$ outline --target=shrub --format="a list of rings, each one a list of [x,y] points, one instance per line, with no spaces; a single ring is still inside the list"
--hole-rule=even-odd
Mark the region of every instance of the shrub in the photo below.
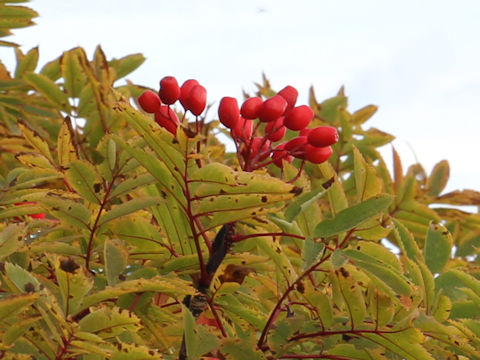
[[[38,48],[24,54],[16,47],[17,66],[12,75],[1,64],[0,97],[0,357],[6,359],[395,359],[480,359],[480,277],[477,254],[480,243],[480,215],[461,211],[457,205],[479,205],[480,193],[470,190],[443,193],[449,174],[448,162],[440,161],[428,175],[418,163],[405,170],[395,149],[392,175],[377,149],[391,142],[394,136],[364,125],[377,109],[371,105],[350,113],[343,89],[334,97],[318,103],[312,88],[308,107],[315,113],[306,130],[290,126],[279,138],[270,136],[276,130],[271,123],[295,108],[290,95],[287,108],[268,110],[267,125],[254,119],[243,120],[244,107],[224,110],[232,125],[253,125],[246,131],[235,126],[231,132],[237,151],[229,154],[217,137],[218,132],[230,133],[219,121],[203,117],[205,89],[195,82],[195,97],[182,86],[187,109],[194,108],[193,115],[174,104],[162,105],[175,112],[175,128],[165,129],[138,106],[138,97],[146,91],[158,91],[132,84],[118,85],[118,81],[140,66],[144,59],[140,53],[109,61],[99,46],[90,60],[82,48],[70,49],[37,71]],[[29,25],[36,14],[25,7],[0,5],[0,22],[4,29]],[[319,140],[307,130],[327,126],[330,147],[324,159],[310,155],[305,139]],[[278,97],[265,78],[254,95],[262,100]],[[175,94],[166,102],[173,103],[183,95]],[[294,94],[291,86],[283,93]]]

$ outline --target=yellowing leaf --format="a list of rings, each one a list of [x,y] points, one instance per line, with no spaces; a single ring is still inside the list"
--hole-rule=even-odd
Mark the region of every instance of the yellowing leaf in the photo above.
[[[57,147],[58,161],[61,167],[66,168],[73,161],[77,160],[78,156],[75,148],[73,144],[73,139],[72,137],[73,133],[73,129],[70,122],[70,118],[66,118],[60,129],[58,136],[57,143]]]
[[[380,193],[382,189],[382,183],[380,179],[376,176],[376,172],[374,167],[366,162],[361,154],[356,147],[353,148],[354,160],[354,172],[357,196],[357,202],[360,202]]]
[[[374,105],[368,105],[356,111],[352,114],[352,121],[353,123],[358,125],[362,124],[375,114],[378,109],[378,107]]]
[[[450,172],[449,165],[448,161],[444,160],[436,164],[427,180],[426,186],[428,190],[427,193],[431,196],[438,196],[442,191],[445,187],[448,181]]]
[[[19,48],[15,49],[17,61],[17,66],[15,70],[15,78],[20,79],[24,73],[34,71],[38,63],[39,55],[38,47],[33,48],[24,55]]]
[[[32,304],[40,297],[40,294],[34,293],[30,293],[26,294],[22,294],[5,296],[0,299],[0,319],[3,319],[19,311],[23,308]]]
[[[0,260],[2,260],[10,255],[19,249],[24,245],[24,238],[26,229],[22,226],[17,224],[10,224],[5,227],[0,233]]]
[[[53,164],[53,158],[50,151],[48,144],[41,136],[28,126],[25,124],[21,123],[17,126],[19,126],[24,136],[28,143],[49,161]]]
[[[58,85],[46,76],[41,74],[31,73],[25,74],[25,80],[40,93],[53,105],[60,109],[65,111],[69,113],[71,109],[70,110],[70,105],[68,100],[68,96],[60,89]]]

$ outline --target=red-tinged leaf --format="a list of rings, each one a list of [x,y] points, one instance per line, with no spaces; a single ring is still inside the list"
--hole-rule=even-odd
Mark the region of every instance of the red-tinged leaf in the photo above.
[[[472,190],[466,189],[464,190],[456,190],[443,195],[437,198],[436,201],[441,203],[455,205],[480,205],[480,192]]]
[[[403,170],[402,163],[400,157],[398,153],[394,147],[392,147],[393,157],[393,185],[396,193],[398,193],[401,186],[402,186],[403,180]]]

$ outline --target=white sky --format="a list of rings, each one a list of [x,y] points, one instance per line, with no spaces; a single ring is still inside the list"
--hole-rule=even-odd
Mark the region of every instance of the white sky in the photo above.
[[[28,4],[40,13],[36,26],[15,31],[16,36],[5,39],[20,43],[24,52],[39,44],[41,65],[73,47],[82,45],[91,55],[97,44],[101,44],[108,58],[141,52],[148,58],[140,69],[128,76],[135,83],[156,87],[163,76],[174,75],[181,82],[189,78],[196,78],[207,88],[210,102],[218,102],[222,96],[235,96],[240,99],[242,89],[252,91],[264,70],[277,90],[289,84],[299,89],[302,102],[306,102],[309,85],[314,85],[318,100],[333,96],[343,84],[349,99],[349,110],[353,111],[368,104],[377,104],[380,110],[368,124],[396,135],[395,145],[407,164],[413,163],[416,157],[429,172],[435,163],[443,159],[450,160],[451,180],[447,189],[466,188],[480,189],[480,115],[480,2],[476,0],[414,0],[395,1],[377,0],[244,0],[240,1],[208,0],[201,1],[189,0],[81,0],[36,0]],[[11,50],[0,50],[0,56],[12,70],[13,56]],[[390,149],[386,149],[387,160],[390,160]]]

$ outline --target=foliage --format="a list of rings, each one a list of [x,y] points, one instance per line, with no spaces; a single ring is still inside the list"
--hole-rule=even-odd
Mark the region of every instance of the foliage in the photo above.
[[[479,205],[480,193],[470,190],[443,193],[449,174],[448,162],[440,161],[428,175],[418,163],[404,172],[399,155],[394,151],[392,175],[377,149],[391,142],[394,137],[364,124],[377,111],[374,105],[349,113],[343,89],[335,96],[319,103],[311,89],[309,104],[316,114],[311,126],[336,126],[340,136],[330,160],[319,165],[296,160],[279,170],[272,164],[252,172],[241,171],[236,154],[227,152],[216,136],[225,129],[216,120],[184,117],[176,137],[159,126],[151,116],[139,110],[135,99],[146,89],[128,82],[118,83],[145,60],[140,53],[109,61],[99,46],[90,60],[82,48],[70,49],[37,71],[38,47],[24,54],[16,46],[17,68],[11,73],[1,64],[0,68],[0,357],[7,359],[190,359],[441,359],[480,359],[480,276],[477,253],[480,242],[480,214],[461,211],[457,205]],[[29,25],[36,14],[29,9],[0,2],[0,36],[9,35],[9,29]],[[256,95],[267,97],[275,93],[265,78]],[[224,254],[209,273],[210,260],[223,245]]]

